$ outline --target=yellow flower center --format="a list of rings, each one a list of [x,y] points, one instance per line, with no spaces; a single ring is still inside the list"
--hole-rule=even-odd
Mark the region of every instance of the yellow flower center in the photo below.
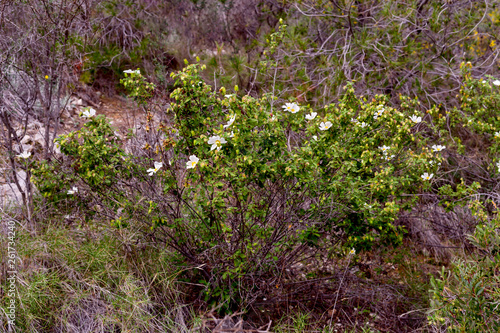
[[[197,162],[195,161],[191,161],[191,166],[194,167],[196,166]]]
[[[220,140],[216,140],[215,143],[217,146],[221,146],[221,144]]]

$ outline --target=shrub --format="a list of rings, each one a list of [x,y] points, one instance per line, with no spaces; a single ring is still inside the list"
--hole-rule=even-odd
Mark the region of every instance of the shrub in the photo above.
[[[172,92],[171,119],[155,123],[150,113],[143,133],[136,132],[134,140],[143,140],[140,148],[129,155],[119,148],[111,128],[102,116],[92,118],[82,129],[56,139],[66,157],[61,165],[66,165],[67,179],[79,183],[77,195],[66,195],[74,200],[88,203],[88,207],[112,219],[115,226],[141,228],[145,235],[176,250],[181,257],[180,264],[195,267],[199,275],[193,276],[206,286],[207,300],[227,301],[225,306],[248,305],[283,281],[283,269],[317,250],[340,242],[346,246],[368,249],[375,244],[399,244],[405,230],[393,224],[400,209],[406,209],[417,197],[407,196],[425,189],[438,167],[439,153],[434,153],[426,146],[430,141],[418,133],[424,125],[410,109],[417,102],[402,98],[402,112],[388,106],[385,96],[376,96],[371,100],[356,96],[351,84],[345,86],[345,94],[338,104],[331,104],[315,112],[308,106],[300,107],[291,101],[277,110],[269,94],[257,99],[249,96],[225,95],[225,88],[215,91],[201,79],[199,73],[204,67],[193,63],[171,77],[176,80],[176,89]],[[143,103],[150,93],[149,86],[136,71],[122,81]],[[38,173],[37,183],[50,179],[46,174]],[[64,191],[75,185],[67,182]]]
[[[500,279],[499,273],[500,269],[500,219],[497,215],[490,219],[479,202],[473,202],[472,207],[476,212],[476,216],[481,222],[476,228],[475,233],[468,238],[475,248],[474,254],[465,260],[457,259],[448,272],[443,268],[440,278],[431,278],[431,309],[428,316],[429,322],[436,331],[462,332],[466,331],[475,332],[494,332],[500,330]]]

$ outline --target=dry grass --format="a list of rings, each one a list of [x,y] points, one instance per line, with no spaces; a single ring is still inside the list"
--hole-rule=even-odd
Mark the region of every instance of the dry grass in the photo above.
[[[178,323],[180,289],[171,276],[175,268],[170,265],[167,252],[151,247],[142,250],[139,256],[126,251],[125,240],[105,230],[102,225],[86,225],[78,221],[69,226],[55,223],[39,225],[37,230],[23,230],[19,227],[16,242],[18,254],[18,289],[17,324],[16,332],[164,332],[175,331],[187,325],[185,320]],[[4,278],[6,270],[6,262],[2,260],[0,269]],[[5,307],[8,298],[2,294],[0,300],[0,304]],[[0,322],[0,332],[7,331],[6,322]],[[1,243],[6,241],[3,233]],[[4,253],[6,248],[2,247],[2,259]],[[1,284],[7,283],[2,277]]]
[[[466,208],[458,206],[451,212],[446,212],[444,208],[436,204],[420,205],[410,212],[403,214],[399,221],[404,224],[409,232],[413,241],[417,243],[421,252],[434,256],[435,260],[440,263],[449,263],[455,253],[462,253],[467,245],[466,235],[473,233],[476,222],[470,211]]]

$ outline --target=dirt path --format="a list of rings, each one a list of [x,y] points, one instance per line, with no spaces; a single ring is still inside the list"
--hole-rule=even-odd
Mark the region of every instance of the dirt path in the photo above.
[[[145,119],[144,114],[138,106],[132,101],[126,98],[119,96],[115,96],[111,97],[102,97],[100,106],[97,109],[97,114],[103,114],[110,119],[110,123],[121,133],[125,134],[129,128],[134,128]]]

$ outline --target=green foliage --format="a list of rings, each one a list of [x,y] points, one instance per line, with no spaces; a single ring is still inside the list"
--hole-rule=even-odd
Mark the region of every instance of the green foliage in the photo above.
[[[490,156],[497,157],[500,152],[500,82],[490,75],[483,78],[474,79],[470,73],[471,65],[468,63],[461,66],[464,81],[460,91],[460,109],[455,108],[449,118],[451,125],[455,127],[464,126],[472,132],[481,136],[488,145]]]
[[[103,187],[111,185],[113,179],[116,175],[118,170],[123,163],[123,153],[117,144],[118,139],[103,115],[100,116],[94,117],[79,130],[66,135],[62,135],[55,141],[60,145],[62,153],[75,159],[71,165],[76,175],[92,187]]]
[[[127,90],[129,96],[133,98],[140,104],[145,104],[147,100],[151,98],[155,87],[153,83],[148,82],[141,74],[139,69],[133,71],[131,70],[125,71],[125,78],[121,79],[120,82]]]
[[[431,309],[428,316],[429,323],[438,328],[446,329],[450,332],[495,332],[500,330],[500,310],[498,302],[500,298],[500,219],[497,215],[490,220],[479,202],[475,202],[474,212],[481,222],[469,239],[476,249],[475,253],[466,260],[456,260],[449,271],[443,268],[440,278],[431,278]]]
[[[500,111],[499,107],[500,95],[500,81],[488,75],[478,79],[471,77],[471,63],[461,63],[461,67],[463,81],[456,97],[459,105],[452,108],[447,109],[440,105],[433,106],[427,112],[432,122],[435,126],[435,135],[447,139],[449,149],[443,167],[450,171],[446,181],[448,183],[441,193],[452,190],[460,197],[459,192],[472,194],[481,187],[484,192],[494,191],[497,185],[500,171],[500,161],[498,157],[500,150],[500,119],[498,115]]]
[[[33,183],[36,185],[42,196],[48,199],[52,202],[58,202],[67,196],[66,192],[68,189],[69,180],[67,174],[61,172],[58,166],[54,164],[49,163],[46,161],[40,161],[37,167],[32,170],[33,174]]]
[[[123,150],[118,146],[120,141],[104,116],[100,115],[91,118],[81,129],[58,137],[55,141],[66,158],[62,160],[51,162],[39,161],[37,167],[32,169],[34,183],[42,195],[50,203],[58,206],[58,210],[62,213],[61,205],[64,201],[66,208],[76,207],[85,208],[84,213],[94,215],[94,210],[87,205],[92,202],[92,196],[87,197],[81,192],[85,188],[92,192],[99,192],[109,206],[116,207],[123,197],[120,192],[114,193],[114,196],[107,197],[107,191],[110,191],[117,178],[124,180],[129,179],[132,167],[128,165]],[[76,193],[70,193],[73,188],[77,189]]]

